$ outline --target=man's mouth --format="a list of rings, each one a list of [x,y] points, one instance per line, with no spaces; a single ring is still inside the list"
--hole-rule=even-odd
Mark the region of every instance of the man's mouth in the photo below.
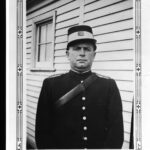
[[[86,62],[88,60],[83,59],[79,59],[76,61],[81,62]]]

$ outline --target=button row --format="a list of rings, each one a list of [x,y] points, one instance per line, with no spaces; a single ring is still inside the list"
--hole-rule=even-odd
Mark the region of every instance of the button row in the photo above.
[[[88,117],[84,116],[81,118],[85,121],[88,119],[86,118]],[[87,141],[88,140],[87,136],[84,136],[83,139],[85,141]],[[83,126],[83,130],[86,131],[87,131],[87,126]],[[86,107],[84,106],[82,106],[82,110],[85,111],[86,109]],[[87,98],[83,96],[82,99],[82,101],[85,101],[86,99]],[[87,150],[87,148],[84,148],[84,150]],[[83,83],[83,81],[80,82]]]
[[[88,138],[87,137],[83,137],[83,140],[86,141],[87,141]]]

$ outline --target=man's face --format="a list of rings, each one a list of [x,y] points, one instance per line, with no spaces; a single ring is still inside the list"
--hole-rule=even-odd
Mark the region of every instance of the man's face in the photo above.
[[[70,62],[71,68],[76,71],[82,72],[90,70],[94,59],[95,58],[95,54],[94,47],[91,43],[85,43],[87,42],[83,43],[76,44],[72,46],[70,46],[68,51],[67,52],[67,56]]]

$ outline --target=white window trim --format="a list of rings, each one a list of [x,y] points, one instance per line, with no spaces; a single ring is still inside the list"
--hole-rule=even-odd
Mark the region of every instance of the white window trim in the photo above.
[[[33,29],[32,30],[32,56],[31,71],[55,71],[54,66],[54,50],[55,46],[54,48],[55,42],[55,33],[56,11],[52,11],[54,12],[47,13],[37,17],[34,20],[33,18],[32,25]],[[52,61],[46,62],[38,62],[36,61],[37,55],[37,45],[36,47],[37,41],[37,25],[41,23],[46,21],[51,20],[51,18],[53,22],[52,25],[53,26],[52,29],[53,36],[52,39],[52,50],[50,60]]]

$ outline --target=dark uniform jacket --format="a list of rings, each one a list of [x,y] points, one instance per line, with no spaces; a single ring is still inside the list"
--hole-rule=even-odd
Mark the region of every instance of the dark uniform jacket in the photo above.
[[[70,73],[63,74],[56,77],[51,77],[44,80],[40,95],[37,109],[36,122],[36,129],[35,136],[36,140],[37,148],[42,149],[52,149],[56,148],[61,149],[79,149],[83,148],[98,149],[110,148],[112,149],[121,148],[123,143],[123,128],[122,105],[120,95],[118,89],[114,80],[110,78],[99,76],[85,91],[76,96],[64,105],[59,109],[56,108],[55,103],[57,100],[93,73],[89,72],[82,74],[78,74],[72,71],[68,72]]]

